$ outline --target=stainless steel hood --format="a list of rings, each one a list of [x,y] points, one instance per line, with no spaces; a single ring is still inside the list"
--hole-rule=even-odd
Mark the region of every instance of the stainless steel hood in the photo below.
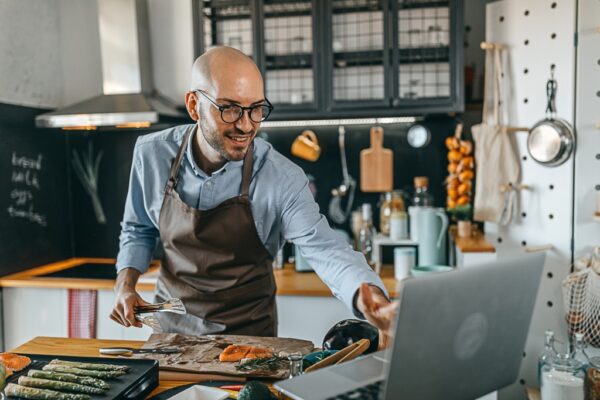
[[[39,115],[36,119],[36,126],[43,127],[73,129],[93,129],[99,126],[134,127],[144,127],[159,121],[159,115],[171,117],[184,117],[169,100],[161,96],[154,88],[152,75],[147,6],[146,0],[98,0],[99,33],[101,50],[103,82],[103,94],[57,110]]]

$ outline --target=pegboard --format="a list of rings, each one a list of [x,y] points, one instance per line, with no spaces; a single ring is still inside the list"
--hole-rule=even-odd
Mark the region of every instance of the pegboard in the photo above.
[[[498,258],[520,256],[533,247],[551,245],[553,249],[548,252],[519,377],[516,383],[498,393],[500,399],[525,399],[524,387],[537,387],[537,359],[543,347],[545,330],[549,329],[555,332],[558,340],[564,343],[568,342],[562,302],[561,282],[569,272],[572,259],[574,164],[573,156],[564,164],[553,168],[542,166],[530,158],[526,150],[527,132],[512,133],[519,155],[521,166],[521,183],[530,187],[520,191],[518,214],[507,228],[495,224],[485,223],[486,236],[496,245]],[[505,121],[510,125],[530,127],[545,117],[546,101],[546,82],[550,75],[551,65],[555,65],[555,76],[558,86],[556,101],[557,116],[573,123],[574,119],[575,46],[574,37],[576,22],[576,0],[504,0],[488,4],[486,15],[486,41],[506,44],[507,49],[504,53],[505,73],[503,84]]]
[[[575,169],[575,229],[574,233],[575,241],[575,257],[587,256],[594,246],[600,246],[600,220],[593,218],[594,213],[600,210],[600,39],[600,0],[579,0],[578,39],[576,113],[576,125],[578,136],[578,145]]]

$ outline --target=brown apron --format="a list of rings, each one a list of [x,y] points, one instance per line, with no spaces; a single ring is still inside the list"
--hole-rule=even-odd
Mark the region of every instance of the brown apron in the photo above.
[[[277,330],[275,295],[276,288],[272,268],[272,257],[265,247],[258,235],[252,214],[249,193],[253,162],[253,145],[249,148],[244,160],[240,195],[227,200],[210,210],[195,209],[183,202],[175,189],[179,170],[189,140],[196,127],[185,135],[176,157],[173,161],[159,218],[159,229],[164,252],[157,285],[156,301],[163,301],[172,297],[181,299],[189,314],[156,313],[163,331],[194,335],[220,333],[262,336],[276,336]]]

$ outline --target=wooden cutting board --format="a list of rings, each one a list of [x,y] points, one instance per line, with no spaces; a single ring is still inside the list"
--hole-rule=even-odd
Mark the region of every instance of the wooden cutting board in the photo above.
[[[383,148],[383,129],[380,127],[374,127],[370,129],[371,147],[361,151],[360,156],[360,187],[362,192],[385,192],[392,191],[393,187],[393,152],[389,149]]]
[[[252,371],[237,371],[235,362],[219,362],[219,356],[224,348],[231,344],[245,344],[270,348],[275,355],[281,352],[291,353],[299,352],[305,355],[314,351],[314,346],[312,342],[304,340],[288,338],[247,336],[235,335],[219,335],[189,336],[177,334],[156,333],[151,335],[143,348],[153,348],[176,347],[182,349],[182,353],[170,354],[137,354],[132,357],[158,360],[161,371],[168,371],[225,376],[259,377],[280,379],[289,377],[289,367],[274,370]]]

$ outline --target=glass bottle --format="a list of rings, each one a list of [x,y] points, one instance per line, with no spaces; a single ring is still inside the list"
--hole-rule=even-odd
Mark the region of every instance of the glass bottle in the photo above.
[[[573,358],[581,363],[581,367],[585,373],[590,363],[590,361],[585,351],[586,344],[584,340],[584,335],[581,333],[575,333],[575,340],[573,352],[571,357]]]
[[[358,236],[358,248],[357,250],[363,253],[369,265],[373,265],[372,257],[373,241],[375,234],[372,222],[372,209],[370,204],[366,203],[362,205],[362,220]]]
[[[389,236],[390,232],[390,221],[392,213],[397,212],[405,211],[405,206],[401,191],[396,190],[394,191],[385,193],[382,197],[382,200],[380,208],[380,232],[384,235]]]
[[[413,206],[418,207],[433,207],[434,203],[433,197],[431,195],[428,190],[428,177],[415,177],[414,180],[415,191],[413,199]]]
[[[585,376],[580,362],[572,358],[572,355],[568,353],[559,353],[555,357],[549,358],[542,368],[541,377],[541,400],[561,400],[565,399],[574,400],[584,400],[584,382]]]
[[[554,332],[549,330],[545,331],[545,341],[544,348],[541,354],[538,359],[538,382],[542,383],[541,382],[541,372],[544,365],[548,363],[550,359],[556,356],[556,351],[554,345]]]

